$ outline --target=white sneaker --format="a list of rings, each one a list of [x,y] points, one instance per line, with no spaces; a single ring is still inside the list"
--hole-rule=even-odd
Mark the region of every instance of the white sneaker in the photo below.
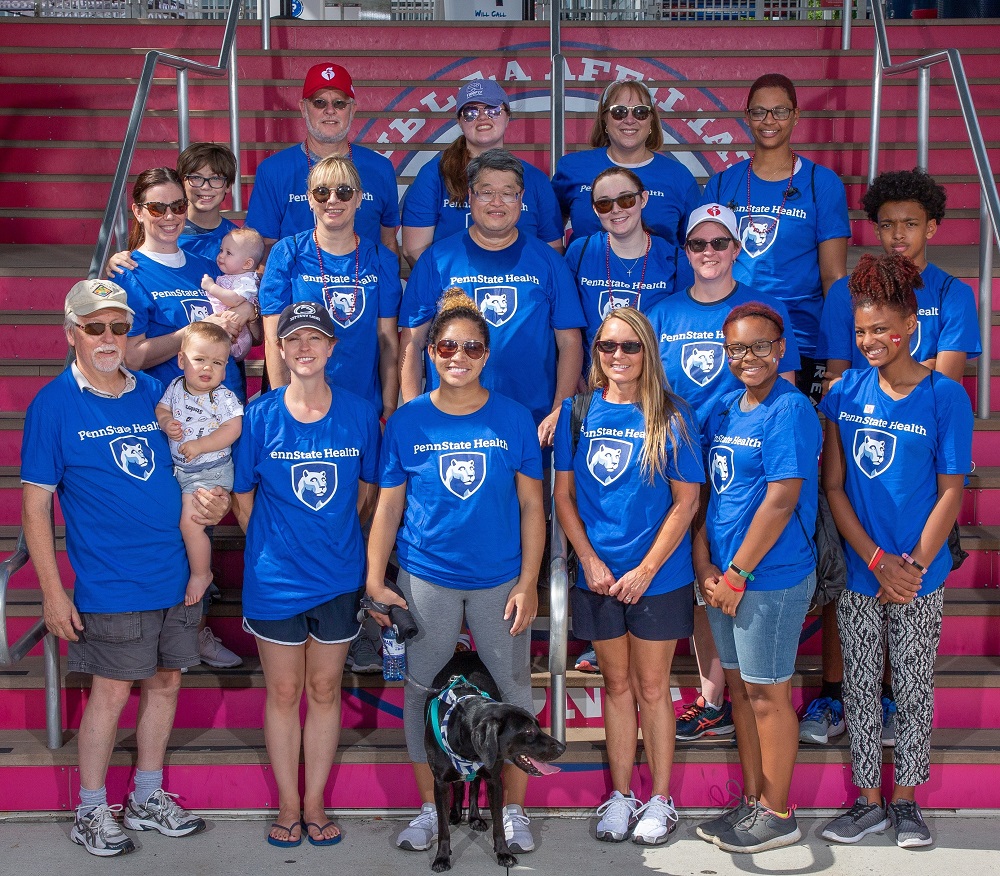
[[[70,837],[73,842],[83,846],[91,854],[103,857],[117,856],[135,851],[135,844],[121,829],[116,816],[124,808],[120,805],[110,806],[105,803],[92,809],[85,815],[81,815],[78,808]]]
[[[155,830],[163,835],[171,837],[180,837],[204,831],[207,826],[205,820],[176,804],[177,795],[168,793],[161,788],[155,791],[143,805],[136,800],[134,792],[129,794],[124,817],[124,826],[131,830]]]
[[[616,790],[605,803],[598,807],[596,815],[602,816],[597,826],[596,834],[597,840],[611,842],[621,842],[626,839],[641,803],[630,791],[628,798]]]
[[[242,658],[225,646],[219,638],[212,633],[210,627],[206,626],[200,631],[198,639],[199,655],[202,662],[209,666],[216,668],[233,668],[242,665]]]
[[[637,814],[641,817],[633,832],[632,841],[637,844],[644,845],[656,845],[666,842],[670,834],[676,829],[678,818],[672,799],[657,795],[638,810]]]
[[[433,802],[423,803],[419,813],[397,837],[396,844],[398,848],[414,851],[421,851],[429,849],[438,839],[438,818],[435,804]]]
[[[517,804],[510,804],[503,809],[503,824],[505,835],[510,851],[514,853],[527,853],[533,851],[535,847],[532,835],[529,828],[530,820],[525,814],[523,808]]]

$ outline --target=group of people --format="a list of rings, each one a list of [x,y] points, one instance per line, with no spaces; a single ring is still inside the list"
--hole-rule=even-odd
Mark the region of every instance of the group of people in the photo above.
[[[423,807],[395,840],[401,849],[426,850],[436,841],[437,815],[423,738],[425,695],[467,628],[506,701],[532,709],[529,649],[546,535],[545,470],[554,469],[554,509],[578,557],[571,597],[574,633],[591,642],[604,679],[611,794],[598,810],[597,839],[663,844],[679,818],[669,789],[675,739],[736,730],[744,793],[738,805],[698,827],[699,836],[730,852],[762,852],[800,839],[789,791],[801,732],[790,693],[799,634],[816,587],[816,521],[820,480],[846,548],[849,580],[824,630],[824,688],[806,720],[847,718],[858,801],[823,836],[848,843],[893,824],[904,848],[932,841],[913,794],[928,777],[933,675],[951,530],[971,463],[971,404],[955,379],[979,348],[971,289],[926,262],[926,245],[944,216],[943,190],[921,171],[883,174],[864,198],[887,255],[865,257],[847,279],[848,217],[845,190],[835,174],[792,151],[799,110],[793,83],[774,73],[752,84],[744,110],[754,154],[710,179],[703,195],[684,166],[658,153],[663,137],[654,97],[641,81],[614,81],[602,92],[588,150],[564,156],[551,183],[504,148],[511,102],[494,80],[465,82],[453,106],[462,136],[419,171],[399,210],[391,164],[348,138],[357,100],[349,71],[330,63],[308,70],[300,103],[306,138],[261,163],[243,229],[219,212],[236,174],[231,152],[212,143],[189,146],[177,166],[140,173],[133,190],[131,249],[111,259],[112,280],[81,280],[66,297],[64,330],[76,360],[28,408],[22,464],[24,524],[50,631],[69,641],[69,668],[95,677],[80,729],[80,800],[70,838],[97,856],[134,850],[103,785],[119,718],[134,680],[141,683],[136,781],[125,808],[124,827],[183,837],[206,826],[164,789],[163,762],[182,672],[208,654],[223,666],[227,650],[203,623],[212,583],[209,534],[230,507],[246,534],[242,627],[256,639],[266,686],[264,733],[280,803],[266,842],[279,847],[335,845],[342,836],[323,805],[339,737],[342,671],[369,666],[357,611],[360,593],[412,612],[419,632],[408,643],[403,727]],[[703,681],[699,700],[677,719],[668,682],[677,640],[692,636]],[[511,852],[533,850],[524,771],[505,770],[504,829]],[[61,585],[49,512],[58,491],[76,583],[72,601]],[[896,722],[895,791],[881,799],[881,748],[887,696]],[[246,405],[245,350],[263,340],[268,390]],[[643,801],[630,787],[640,728],[653,786]],[[401,254],[413,267],[404,292],[395,233],[401,220]],[[394,549],[400,574],[389,584],[386,569]]]

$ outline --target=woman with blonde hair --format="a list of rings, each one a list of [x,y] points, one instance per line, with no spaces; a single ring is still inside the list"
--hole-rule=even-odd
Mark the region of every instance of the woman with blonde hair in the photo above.
[[[571,594],[575,635],[592,640],[605,678],[607,748],[614,791],[598,811],[597,839],[621,843],[631,832],[634,843],[652,845],[664,843],[676,826],[677,815],[669,790],[676,727],[668,677],[677,640],[692,635],[693,579],[690,532],[704,476],[694,420],[686,403],[668,389],[653,331],[647,319],[633,307],[614,309],[603,322],[593,342],[589,398],[575,404],[572,398],[563,402],[555,438],[555,500],[558,517],[579,558],[579,576]],[[630,787],[637,745],[639,714],[651,777],[649,802],[642,804]]]

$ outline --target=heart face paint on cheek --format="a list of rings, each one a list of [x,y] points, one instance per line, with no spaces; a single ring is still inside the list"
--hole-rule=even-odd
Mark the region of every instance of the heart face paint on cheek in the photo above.
[[[898,349],[900,346],[903,338],[899,335],[894,334],[890,336],[890,340]]]

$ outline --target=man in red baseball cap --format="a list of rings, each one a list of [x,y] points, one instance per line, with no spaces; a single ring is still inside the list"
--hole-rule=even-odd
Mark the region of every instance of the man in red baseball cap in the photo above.
[[[382,243],[397,253],[396,230],[399,224],[398,196],[394,170],[389,160],[371,150],[350,141],[349,134],[356,107],[354,84],[351,75],[343,66],[330,62],[313,65],[307,72],[299,105],[306,129],[305,139],[265,159],[258,167],[245,223],[263,234],[268,251],[278,239],[313,228],[315,219],[307,201],[306,182],[310,169],[320,160],[335,154],[349,157],[357,168],[362,182],[363,196],[355,221],[355,229],[359,235]]]

